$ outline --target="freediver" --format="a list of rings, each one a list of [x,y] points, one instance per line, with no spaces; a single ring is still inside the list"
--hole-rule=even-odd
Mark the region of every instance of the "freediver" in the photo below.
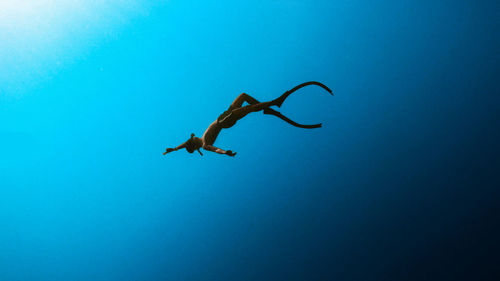
[[[268,114],[276,116],[296,127],[309,129],[321,127],[321,123],[310,125],[302,125],[291,120],[269,106],[276,106],[279,108],[287,97],[292,93],[301,88],[310,85],[316,85],[321,87],[333,95],[331,90],[326,86],[319,82],[312,81],[303,83],[282,94],[281,96],[276,99],[266,102],[260,102],[246,93],[240,94],[233,102],[228,109],[217,118],[207,129],[201,138],[197,137],[192,133],[190,138],[182,144],[174,148],[167,148],[163,155],[184,148],[190,153],[193,153],[196,149],[202,157],[203,155],[200,148],[210,151],[235,157],[236,153],[230,150],[224,150],[213,145],[221,130],[229,128],[235,125],[237,121],[241,119],[250,113],[257,112],[262,110],[264,114]],[[246,101],[249,105],[243,106],[241,105]]]

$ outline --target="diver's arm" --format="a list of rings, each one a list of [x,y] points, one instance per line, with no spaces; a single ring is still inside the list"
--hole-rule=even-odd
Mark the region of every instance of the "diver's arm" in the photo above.
[[[171,152],[176,151],[178,150],[186,147],[186,143],[184,143],[174,148],[167,148],[165,152],[164,151],[163,155],[167,155],[166,154]]]
[[[234,156],[236,155],[235,151],[234,153],[230,150],[225,151],[225,150],[218,148],[212,145],[205,145],[202,147],[206,150],[218,153],[219,154],[224,154],[230,156]]]

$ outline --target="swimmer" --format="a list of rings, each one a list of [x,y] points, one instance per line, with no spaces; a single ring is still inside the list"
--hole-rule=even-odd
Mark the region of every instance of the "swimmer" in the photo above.
[[[331,90],[326,86],[319,82],[312,81],[303,83],[286,92],[276,99],[268,102],[260,102],[251,96],[245,93],[240,94],[233,102],[226,111],[219,116],[207,129],[201,138],[197,137],[192,133],[190,138],[182,144],[174,148],[167,148],[163,155],[175,151],[185,148],[190,154],[197,150],[203,157],[203,153],[199,150],[202,148],[205,150],[234,157],[237,154],[231,150],[224,150],[214,146],[215,141],[222,129],[228,129],[235,125],[237,121],[241,119],[250,113],[261,111],[265,114],[273,115],[280,118],[292,125],[301,128],[311,129],[321,127],[322,124],[304,125],[295,122],[284,116],[281,113],[269,107],[276,106],[279,108],[288,96],[300,88],[310,85],[316,85],[321,87],[333,95]],[[249,105],[242,106],[245,101]]]

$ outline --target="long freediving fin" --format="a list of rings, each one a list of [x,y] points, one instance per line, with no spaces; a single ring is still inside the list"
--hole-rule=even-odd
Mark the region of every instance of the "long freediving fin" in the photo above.
[[[311,85],[316,85],[321,87],[327,91],[332,95],[333,95],[332,90],[330,89],[325,85],[319,82],[314,81],[310,81],[298,85],[282,94],[281,96],[276,99],[272,101],[272,105],[277,105],[275,106],[281,107],[282,104],[287,97],[294,92],[303,87]]]
[[[265,108],[263,111],[264,114],[273,115],[277,117],[296,127],[307,129],[319,128],[323,126],[322,125],[320,122],[319,124],[305,125],[297,123],[283,115],[279,112],[273,109],[269,108]]]

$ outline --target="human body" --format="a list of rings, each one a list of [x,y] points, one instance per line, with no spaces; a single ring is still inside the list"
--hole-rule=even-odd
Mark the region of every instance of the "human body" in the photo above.
[[[196,137],[192,133],[190,139],[175,148],[169,148],[162,154],[166,154],[184,148],[190,153],[192,153],[196,150],[202,155],[200,148],[210,151],[235,157],[236,153],[229,150],[224,150],[214,146],[214,144],[221,130],[229,128],[235,125],[237,121],[241,119],[250,113],[255,112],[262,111],[266,114],[274,115],[297,127],[304,128],[316,128],[321,127],[321,124],[309,125],[305,125],[299,124],[289,119],[273,109],[269,106],[275,106],[280,107],[285,99],[293,92],[303,87],[310,85],[317,85],[332,93],[330,89],[324,85],[318,82],[311,81],[301,84],[286,92],[277,99],[267,102],[260,102],[246,93],[242,93],[237,97],[226,111],[218,117],[218,119],[211,123],[201,138]],[[245,101],[250,105],[242,106]]]

